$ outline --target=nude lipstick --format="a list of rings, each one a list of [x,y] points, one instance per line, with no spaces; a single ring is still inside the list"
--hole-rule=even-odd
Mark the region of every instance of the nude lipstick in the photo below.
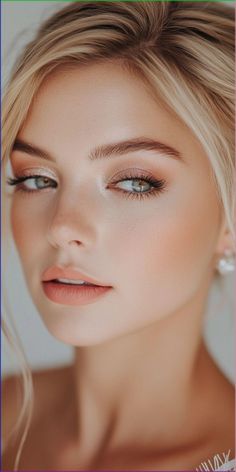
[[[69,267],[65,268],[58,266],[52,266],[45,271],[42,278],[42,284],[43,290],[48,299],[56,303],[67,305],[83,305],[93,303],[102,296],[109,292],[112,288],[110,285],[106,285],[84,274],[77,269]]]

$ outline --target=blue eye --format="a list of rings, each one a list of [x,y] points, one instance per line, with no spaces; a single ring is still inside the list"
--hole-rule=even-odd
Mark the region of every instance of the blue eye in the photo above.
[[[142,174],[143,175],[127,175],[123,176],[121,180],[118,180],[111,185],[122,183],[130,182],[127,187],[131,189],[125,190],[125,185],[123,185],[123,189],[118,189],[126,198],[132,198],[141,200],[141,199],[149,197],[154,196],[165,190],[165,186],[166,182],[162,179],[158,180],[146,175]],[[115,187],[117,190],[117,186]]]
[[[162,179],[158,180],[144,174],[138,175],[133,175],[129,174],[122,177],[123,178],[112,183],[112,186],[117,186],[115,188],[125,196],[125,198],[132,198],[141,200],[141,199],[157,195],[165,190],[166,181]],[[12,186],[16,186],[16,191],[22,191],[26,193],[37,192],[43,190],[47,188],[57,188],[57,182],[49,177],[40,175],[33,175],[31,176],[18,176],[15,178],[7,178],[7,184]],[[119,188],[116,184],[122,184],[123,188]]]
[[[150,182],[146,181],[148,180],[140,179],[128,179],[120,181],[122,182],[121,183],[125,184],[130,183],[132,184],[127,186],[130,187],[130,191],[134,191],[136,193],[143,193],[147,191],[150,186]],[[125,186],[123,189],[125,190]],[[127,191],[129,191],[128,188]]]
[[[18,191],[20,190],[26,192],[33,192],[41,190],[47,188],[53,187],[53,188],[57,187],[57,182],[50,178],[46,176],[37,175],[34,175],[30,176],[19,176],[15,178],[8,178],[7,180],[7,184],[12,186],[16,186],[16,190]],[[22,183],[25,182],[24,184]],[[27,181],[27,186],[26,184]]]

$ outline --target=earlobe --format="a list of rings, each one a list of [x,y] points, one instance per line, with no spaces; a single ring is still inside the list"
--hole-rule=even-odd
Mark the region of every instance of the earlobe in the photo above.
[[[216,255],[220,255],[224,254],[225,251],[235,252],[235,244],[233,236],[227,225],[227,224],[224,220],[221,226],[221,228],[219,232],[218,239],[215,251]]]
[[[226,249],[223,253],[219,258],[216,264],[216,269],[220,275],[226,275],[232,272],[234,272],[235,268],[235,252],[230,249]]]
[[[235,246],[233,237],[225,222],[225,220],[219,233],[218,240],[215,253],[216,257],[216,262],[215,267],[217,271],[220,275],[226,275],[235,270]]]

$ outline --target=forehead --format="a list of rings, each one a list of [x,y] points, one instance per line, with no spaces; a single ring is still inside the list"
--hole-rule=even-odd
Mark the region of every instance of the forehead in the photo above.
[[[43,148],[53,147],[52,153],[62,152],[62,150],[77,148],[79,143],[80,148],[87,152],[89,146],[102,145],[107,142],[141,136],[157,139],[187,153],[193,153],[204,154],[202,147],[188,127],[159,99],[155,100],[151,91],[142,79],[125,69],[121,63],[103,63],[57,70],[44,80],[35,98],[22,131],[24,139],[29,138],[35,144],[41,144]]]
[[[29,116],[32,120],[37,116],[37,120],[42,116],[54,115],[54,118],[65,119],[70,115],[71,121],[74,116],[80,121],[90,120],[93,122],[97,116],[104,119],[109,115],[109,119],[116,119],[118,124],[120,116],[128,122],[130,119],[138,121],[142,115],[142,125],[153,122],[155,128],[161,123],[156,123],[159,114],[165,120],[171,121],[174,124],[182,125],[173,112],[161,101],[154,98],[151,94],[150,87],[139,77],[130,72],[121,64],[108,62],[108,63],[95,64],[74,68],[61,68],[48,76],[44,81],[35,97]]]

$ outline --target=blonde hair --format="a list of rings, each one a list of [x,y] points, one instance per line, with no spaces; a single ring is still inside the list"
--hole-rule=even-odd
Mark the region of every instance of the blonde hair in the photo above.
[[[149,85],[154,97],[161,99],[189,128],[201,143],[210,161],[218,198],[230,232],[234,236],[234,69],[234,9],[224,3],[175,1],[151,2],[82,2],[71,3],[53,15],[43,23],[34,39],[28,44],[15,66],[3,99],[2,114],[2,148],[3,176],[5,176],[6,164],[11,152],[16,137],[24,123],[33,100],[41,84],[49,74],[61,67],[77,67],[105,61],[120,61],[127,70],[138,75]],[[18,467],[19,455],[16,461]]]

